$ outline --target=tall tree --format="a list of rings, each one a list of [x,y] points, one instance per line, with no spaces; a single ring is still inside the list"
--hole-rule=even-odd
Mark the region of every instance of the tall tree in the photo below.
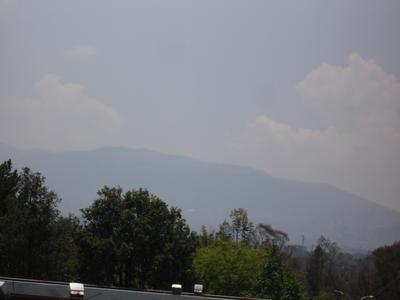
[[[210,293],[237,296],[252,296],[252,290],[261,270],[263,259],[263,251],[259,249],[255,249],[241,243],[237,243],[230,241],[218,241],[210,246],[201,248],[197,250],[194,261],[194,269],[198,280],[204,284],[207,292]]]
[[[118,265],[117,254],[117,249],[121,244],[121,229],[123,208],[122,189],[119,187],[113,188],[105,187],[98,192],[98,199],[88,208],[82,210],[84,226],[78,240],[79,250],[79,264],[80,268],[79,272],[83,281],[100,284],[117,284],[116,278],[117,268],[121,268],[124,266]],[[119,282],[120,286],[123,283]]]
[[[249,246],[257,247],[259,246],[266,247],[272,244],[278,245],[282,247],[288,239],[287,233],[273,228],[270,224],[259,223],[256,227],[254,224],[249,218],[245,209],[241,208],[231,210],[230,215],[230,221],[225,220],[222,224],[219,225],[219,230],[216,234],[216,239],[223,241],[232,241],[245,244]]]
[[[10,198],[15,197],[18,187],[19,178],[18,171],[13,169],[11,160],[3,162],[0,166],[0,205],[1,207],[0,216],[3,217],[7,214],[7,209],[11,201]]]
[[[75,221],[71,218],[62,218],[57,206],[60,200],[55,193],[45,186],[45,178],[39,173],[35,173],[25,167],[21,172],[13,171],[11,162],[7,161],[0,166],[0,203],[1,207],[0,218],[0,270],[3,275],[30,277],[35,278],[60,280],[74,276],[75,266],[69,255],[74,255],[74,244],[72,240],[67,244],[60,242],[67,236],[62,234],[68,232],[69,236],[74,235],[70,232],[75,228],[73,224]]]
[[[105,187],[98,192],[99,197],[90,207],[82,210],[84,222],[84,229],[80,240],[82,275],[88,281],[107,284],[116,284],[125,286],[165,288],[173,281],[186,282],[192,278],[191,269],[192,257],[198,243],[198,239],[195,233],[191,231],[183,218],[179,209],[173,207],[169,208],[166,203],[156,196],[143,189],[129,191],[124,194],[120,187],[113,188]],[[106,263],[102,265],[92,264],[93,257],[97,257]]]
[[[338,287],[337,284],[338,279],[336,270],[337,264],[337,260],[340,253],[341,255],[341,250],[336,243],[323,236],[318,239],[318,244],[324,252],[325,263],[324,274],[323,273],[324,282],[323,282],[325,290],[332,290]]]
[[[217,233],[216,232],[216,237],[218,240],[225,241],[232,241],[233,239],[232,226],[227,220],[223,220],[225,221],[219,225],[219,229]]]
[[[264,298],[268,298],[284,300],[303,299],[304,297],[301,287],[296,281],[284,264],[281,252],[277,245],[273,245],[267,248],[262,272],[259,280],[255,288],[255,290],[258,296]]]
[[[199,237],[199,242],[201,247],[206,247],[212,245],[215,241],[216,240],[215,231],[211,229],[207,230],[206,226],[202,225]]]
[[[232,232],[234,241],[238,242],[242,242],[246,244],[250,244],[253,238],[254,234],[254,227],[253,223],[249,220],[247,213],[247,211],[242,208],[238,208],[231,211],[230,215]]]
[[[16,235],[18,231],[18,222],[17,215],[19,211],[17,204],[17,196],[19,177],[17,170],[13,170],[11,160],[8,160],[0,165],[0,274],[9,275],[17,274],[15,256],[11,255],[16,252],[9,252],[14,250],[16,242]]]
[[[400,299],[400,242],[396,242],[389,246],[380,247],[373,251],[373,256],[375,260],[376,272],[377,270],[376,276],[377,280],[376,285],[376,299]]]
[[[317,296],[321,293],[323,286],[323,281],[324,261],[324,257],[325,253],[320,245],[317,245],[310,256],[308,263],[307,270],[307,275],[308,293],[312,298]]]

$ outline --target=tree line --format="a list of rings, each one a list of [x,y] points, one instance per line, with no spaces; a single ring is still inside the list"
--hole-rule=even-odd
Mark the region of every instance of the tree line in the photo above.
[[[55,192],[48,188],[42,175],[27,168],[19,170],[14,169],[9,159],[0,165],[0,276],[19,277],[61,281],[77,281],[94,284],[135,288],[168,289],[172,283],[181,283],[186,290],[191,290],[194,283],[203,283],[207,293],[237,296],[287,300],[292,299],[336,299],[340,290],[345,294],[345,299],[358,299],[366,295],[374,295],[376,299],[400,299],[400,242],[379,248],[366,255],[356,255],[343,252],[336,243],[322,236],[313,249],[290,244],[288,235],[266,223],[254,224],[243,208],[233,209],[227,219],[223,221],[217,229],[210,229],[205,226],[198,232],[191,230],[179,208],[168,206],[163,200],[144,189],[124,191],[121,187],[104,187],[99,190],[97,197],[90,206],[81,210],[81,216],[63,216],[58,209],[60,200]]]

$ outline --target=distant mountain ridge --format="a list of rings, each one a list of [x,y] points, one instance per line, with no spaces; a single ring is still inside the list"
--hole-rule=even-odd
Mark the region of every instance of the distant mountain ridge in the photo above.
[[[194,229],[199,229],[202,224],[216,228],[228,216],[231,209],[241,207],[247,209],[250,218],[256,222],[264,222],[288,232],[292,242],[300,243],[304,234],[306,245],[314,244],[317,238],[322,234],[348,248],[371,249],[400,239],[400,213],[328,185],[307,183],[277,178],[252,168],[198,161],[187,157],[164,154],[143,149],[134,149],[113,147],[103,148],[91,151],[54,153],[38,150],[20,150],[0,143],[0,160],[12,159],[15,167],[29,166],[32,170],[41,172],[47,179],[47,185],[54,189],[63,200],[60,207],[65,215],[69,212],[78,213],[80,208],[87,207],[96,197],[96,192],[104,185],[114,186],[119,185],[126,189],[142,187],[159,196],[169,204],[182,208],[185,217]]]

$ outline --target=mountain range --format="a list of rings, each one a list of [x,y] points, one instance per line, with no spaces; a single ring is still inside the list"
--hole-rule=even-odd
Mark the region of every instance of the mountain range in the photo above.
[[[96,193],[103,185],[114,186],[118,185],[126,189],[147,188],[150,192],[160,197],[170,205],[181,208],[184,216],[193,229],[198,230],[202,224],[215,229],[223,220],[229,218],[229,213],[232,209],[241,207],[247,210],[250,218],[256,223],[260,222],[267,223],[278,229],[286,231],[289,235],[291,243],[303,243],[308,246],[315,244],[319,236],[323,235],[347,249],[371,249],[400,239],[400,212],[382,206],[376,203],[326,184],[308,183],[278,178],[262,171],[247,167],[201,161],[182,156],[164,154],[144,149],[109,147],[88,151],[62,152],[50,152],[39,150],[22,150],[0,143],[0,160],[12,159],[14,166],[20,168],[26,166],[43,174],[46,178],[46,184],[62,198],[60,208],[63,214],[73,213],[79,215],[79,209],[89,206],[96,197]]]

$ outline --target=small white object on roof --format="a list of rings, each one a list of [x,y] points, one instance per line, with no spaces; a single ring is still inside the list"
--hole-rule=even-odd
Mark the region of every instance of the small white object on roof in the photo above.
[[[181,289],[182,287],[182,285],[180,284],[172,284],[172,288],[177,288]]]
[[[84,295],[84,285],[81,283],[73,283],[73,282],[69,284],[70,288],[70,295],[72,296],[76,296],[83,297]]]
[[[182,289],[182,285],[180,284],[172,284],[171,289],[172,289],[172,293],[175,294],[181,294]]]
[[[201,284],[195,284],[194,287],[194,293],[197,294],[202,294],[203,292],[203,285]]]

